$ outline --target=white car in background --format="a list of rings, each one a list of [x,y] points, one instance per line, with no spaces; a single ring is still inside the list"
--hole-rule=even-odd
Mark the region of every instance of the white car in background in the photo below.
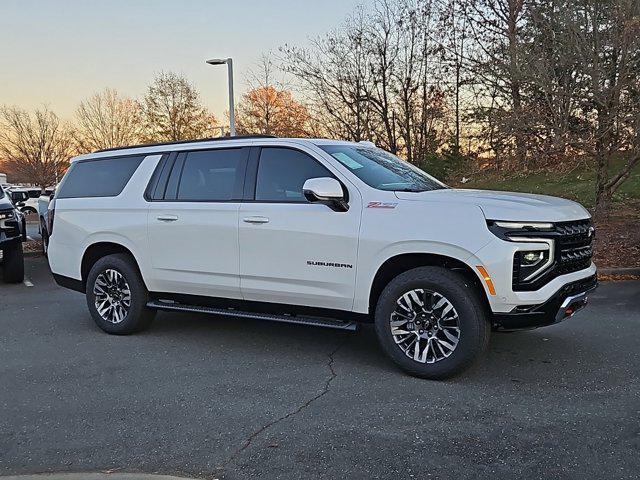
[[[42,195],[42,190],[37,187],[15,187],[15,186],[8,189],[8,191],[12,197],[12,199],[22,213],[29,218],[29,216],[35,216],[38,212],[38,198]]]
[[[48,227],[48,212],[51,201],[55,194],[55,187],[47,187],[37,200],[37,210],[39,222],[39,230],[42,240],[42,251],[44,255],[47,255],[49,238]]]

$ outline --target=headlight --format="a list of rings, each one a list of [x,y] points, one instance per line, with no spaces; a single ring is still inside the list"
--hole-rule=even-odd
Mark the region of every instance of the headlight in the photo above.
[[[527,222],[523,223],[515,222],[507,222],[495,221],[494,224],[502,228],[513,230],[523,229],[534,230],[549,230],[553,228],[553,224],[544,222]]]
[[[544,273],[553,261],[553,250],[550,245],[549,248],[544,250],[525,250],[515,252],[513,268],[514,274],[514,284],[521,284],[533,280],[540,275]]]
[[[539,234],[543,234],[553,232],[554,228],[554,224],[549,222],[517,222],[493,220],[488,220],[487,223],[489,230],[501,239],[509,241],[526,241],[516,237],[535,237]]]
[[[514,289],[536,281],[546,274],[553,265],[555,258],[555,224],[548,222],[520,222],[493,220],[488,220],[487,224],[490,231],[503,240],[531,244],[528,248],[515,252],[513,259],[513,283]]]
[[[0,211],[0,227],[6,227],[5,220],[12,220],[14,219],[14,215],[12,210],[7,210],[9,211]]]
[[[545,253],[544,251],[535,251],[531,252],[523,252],[521,262],[521,266],[525,266],[528,267],[537,265],[544,259]]]

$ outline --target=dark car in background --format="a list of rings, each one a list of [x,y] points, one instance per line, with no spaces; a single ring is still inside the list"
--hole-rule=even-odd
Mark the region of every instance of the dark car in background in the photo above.
[[[24,280],[23,242],[26,241],[26,222],[23,213],[19,210],[18,205],[14,204],[10,195],[4,192],[0,185],[0,251],[2,254],[2,277],[5,283],[18,283]]]

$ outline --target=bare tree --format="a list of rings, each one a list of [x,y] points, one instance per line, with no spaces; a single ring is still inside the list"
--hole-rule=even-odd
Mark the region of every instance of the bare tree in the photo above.
[[[599,214],[606,213],[610,206],[613,195],[629,176],[633,168],[640,163],[640,0],[575,0],[576,21],[572,25],[573,45],[580,59],[578,74],[584,78],[583,104],[582,115],[591,121],[591,147],[596,166],[596,209]],[[627,163],[619,171],[611,172],[613,157],[621,154],[627,157]]]
[[[6,166],[18,178],[22,181],[36,184],[43,188],[53,185],[59,180],[68,166],[68,162],[73,153],[72,140],[69,130],[54,113],[45,108],[41,110],[36,110],[32,115],[22,109],[5,107],[0,110],[0,155],[4,158]]]
[[[339,28],[313,41],[312,46],[307,49],[284,47],[286,71],[295,77],[302,89],[308,93],[313,115],[324,124],[329,135],[358,141],[369,140],[416,163],[423,162],[428,153],[432,153],[442,146],[445,117],[442,89],[440,85],[441,64],[438,53],[441,47],[434,34],[436,19],[433,2],[429,0],[378,0],[370,12],[359,9]]]
[[[79,151],[90,151],[134,144],[139,141],[142,133],[140,106],[135,100],[121,97],[116,90],[107,88],[103,91],[92,96],[80,104],[76,112],[76,118],[77,124],[74,135]]]
[[[527,74],[531,117],[536,125],[536,135],[546,154],[555,153],[560,161],[566,161],[566,154],[571,151],[593,161],[596,178],[596,210],[601,214],[609,209],[613,195],[640,161],[640,4],[639,0],[536,0],[530,11],[532,37],[528,55],[529,64],[536,66]],[[628,160],[623,167],[612,173],[613,159],[622,156]]]
[[[492,104],[492,112],[484,112],[491,116],[493,122],[499,123],[499,133],[504,137],[498,144],[509,150],[512,144],[517,166],[527,168],[527,115],[523,92],[523,67],[526,61],[523,51],[525,14],[528,0],[471,0],[467,12],[469,16],[469,24],[476,47],[472,59],[473,71],[484,93],[480,98],[479,110],[483,111]],[[505,153],[497,150],[496,155]]]
[[[365,85],[369,76],[369,65],[365,42],[367,15],[361,7],[354,14],[348,18],[342,28],[312,41],[311,47],[306,49],[297,47],[284,46],[281,50],[285,56],[285,71],[293,76],[308,95],[311,112],[314,118],[323,124],[327,135],[356,140],[371,140],[371,132],[369,127],[368,114],[369,107],[366,97]]]
[[[199,93],[191,83],[184,77],[171,72],[163,72],[158,74],[148,88],[142,103],[142,115],[144,130],[143,135],[144,141],[173,141],[193,139],[212,136],[214,127],[216,123],[215,117],[207,110],[201,102]]]
[[[579,153],[580,134],[588,127],[579,114],[581,103],[581,92],[584,88],[584,79],[577,73],[581,67],[579,57],[575,51],[571,24],[575,21],[575,10],[561,0],[533,0],[528,6],[528,35],[526,51],[527,64],[523,75],[526,85],[530,131],[528,150],[534,152],[539,165],[555,165],[566,160],[568,156]]]
[[[418,164],[447,150],[459,153],[463,121],[468,132],[476,132],[476,151],[493,156],[500,167],[514,169],[567,168],[579,161],[592,163],[597,176],[596,199],[598,211],[606,211],[614,195],[640,161],[640,0],[379,0],[366,12],[360,7],[341,27],[313,41],[309,49],[283,47],[285,67],[306,94],[313,116],[321,122],[327,134],[351,140],[369,140]],[[613,170],[617,158],[623,158],[626,164]]]
[[[436,12],[437,4],[430,0],[415,3],[403,1],[394,3],[397,17],[398,38],[397,47],[398,55],[393,70],[394,90],[398,92],[396,103],[399,130],[407,160],[417,163],[423,163],[429,155],[433,155],[443,145],[448,127],[443,124],[447,121],[442,84],[442,66],[440,59],[442,44],[438,37],[438,16]]]
[[[461,151],[462,124],[465,105],[469,103],[470,92],[465,91],[466,87],[471,83],[470,64],[469,60],[472,56],[471,50],[472,46],[469,9],[470,11],[469,0],[441,0],[439,9],[438,9],[440,28],[442,32],[441,39],[442,55],[451,86],[449,90],[453,92],[453,110],[454,120],[453,151],[458,156]]]

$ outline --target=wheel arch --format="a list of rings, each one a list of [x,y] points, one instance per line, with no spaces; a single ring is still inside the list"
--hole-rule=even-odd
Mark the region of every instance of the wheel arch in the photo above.
[[[80,265],[82,286],[85,290],[88,275],[93,265],[100,259],[108,255],[117,254],[125,254],[131,257],[135,266],[141,274],[144,283],[144,278],[141,272],[139,263],[136,257],[130,249],[119,243],[111,241],[100,241],[91,244],[85,248]]]
[[[38,214],[38,213],[37,209],[31,206],[25,206],[20,209],[21,212],[25,214],[28,212],[30,214]]]
[[[368,311],[371,316],[375,310],[378,299],[383,290],[390,281],[397,276],[405,272],[418,267],[431,266],[435,266],[458,272],[468,281],[470,286],[475,290],[487,312],[491,311],[489,303],[485,289],[478,275],[471,266],[458,258],[441,254],[418,252],[412,253],[403,253],[395,255],[387,259],[381,264],[377,270],[370,288],[369,293]]]

